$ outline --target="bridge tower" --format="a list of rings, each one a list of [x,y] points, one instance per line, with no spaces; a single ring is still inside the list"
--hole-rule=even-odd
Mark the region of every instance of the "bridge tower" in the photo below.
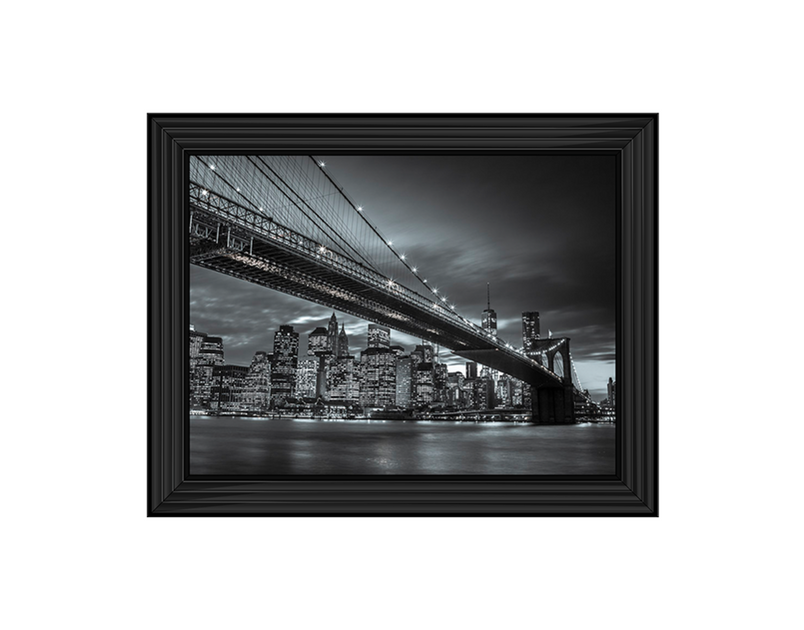
[[[560,355],[562,365],[561,384],[557,386],[550,385],[532,388],[532,413],[534,422],[541,424],[570,424],[575,422],[574,403],[574,389],[572,379],[572,370],[570,354],[570,338],[556,338],[535,340],[535,344],[540,352],[545,353],[549,370],[555,372],[556,354]]]

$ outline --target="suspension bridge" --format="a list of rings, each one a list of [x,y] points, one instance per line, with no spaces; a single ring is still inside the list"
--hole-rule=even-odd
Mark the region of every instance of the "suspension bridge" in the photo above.
[[[464,358],[508,374],[532,386],[533,418],[540,422],[573,422],[575,393],[583,391],[572,361],[568,338],[542,339],[525,352],[459,314],[456,305],[399,250],[369,218],[367,210],[353,201],[319,159],[312,156],[243,156],[194,156],[190,157],[189,210],[190,261],[194,264],[338,310],[439,345]]]

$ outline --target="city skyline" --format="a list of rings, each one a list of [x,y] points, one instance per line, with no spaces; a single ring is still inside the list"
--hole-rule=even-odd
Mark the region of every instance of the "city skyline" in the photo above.
[[[522,312],[540,311],[542,336],[570,337],[574,360],[583,384],[596,400],[605,396],[607,379],[614,376],[615,287],[614,214],[614,162],[603,157],[341,157],[319,158],[353,200],[362,204],[371,220],[455,302],[457,311],[479,325],[487,299],[487,282],[491,292],[491,308],[496,311],[498,335],[518,348],[522,346]],[[272,351],[271,337],[280,325],[292,325],[303,337],[325,323],[334,310],[191,265],[191,321],[199,328],[226,338],[227,362],[247,365],[257,350]],[[338,321],[343,324],[353,349],[364,348],[368,321],[337,311]],[[465,360],[442,349],[440,359],[453,371],[464,371]],[[408,349],[422,342],[394,329],[392,342]]]

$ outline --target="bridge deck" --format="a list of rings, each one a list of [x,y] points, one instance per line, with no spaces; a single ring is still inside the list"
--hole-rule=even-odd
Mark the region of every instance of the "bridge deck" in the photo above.
[[[190,261],[194,264],[333,308],[440,345],[467,359],[504,372],[538,388],[564,387],[562,379],[531,359],[518,353],[496,338],[490,338],[473,324],[438,304],[401,285],[397,284],[356,262],[326,249],[268,218],[195,186],[191,186]]]

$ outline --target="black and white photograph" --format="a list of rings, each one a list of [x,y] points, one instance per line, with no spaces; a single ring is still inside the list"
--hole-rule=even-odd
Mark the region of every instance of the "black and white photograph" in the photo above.
[[[616,317],[616,156],[589,155],[192,155],[189,164],[189,474],[193,475],[614,475],[617,420]]]

